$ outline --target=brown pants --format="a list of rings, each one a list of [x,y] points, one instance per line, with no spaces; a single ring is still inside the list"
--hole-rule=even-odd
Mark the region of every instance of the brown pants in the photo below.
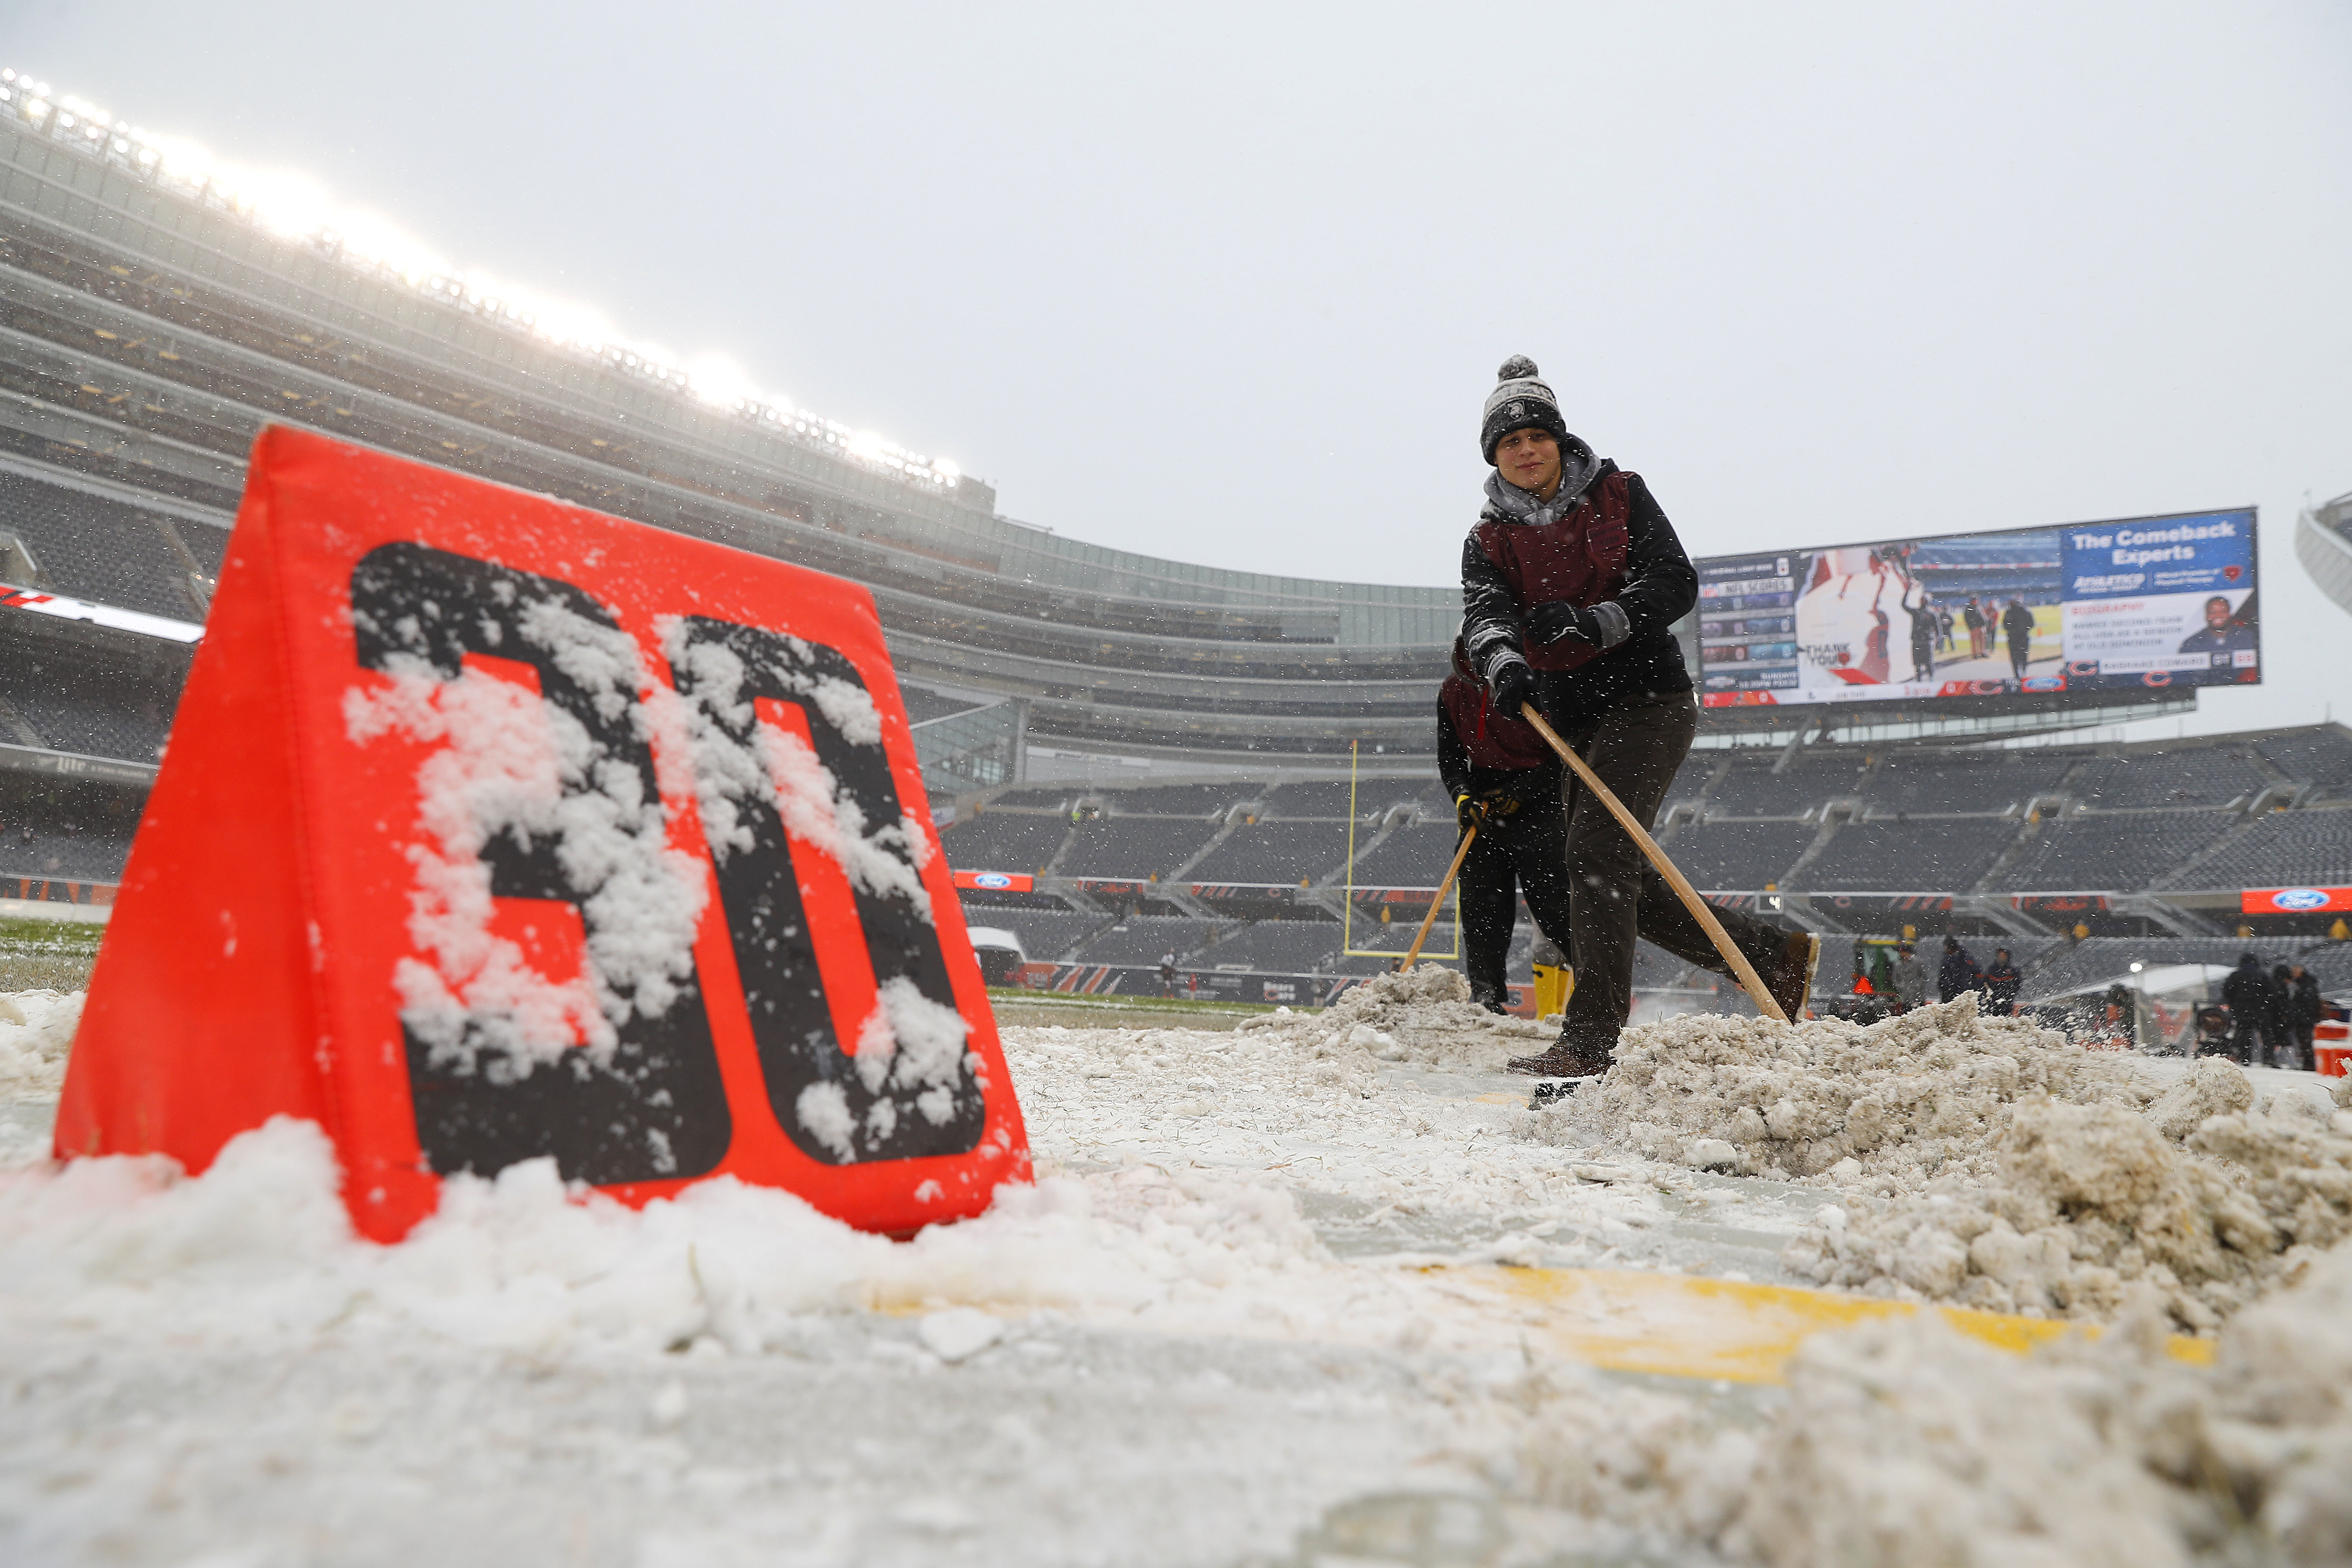
[[[1562,795],[1568,816],[1567,852],[1576,981],[1564,1022],[1562,1041],[1601,1050],[1612,1049],[1630,1014],[1635,939],[1647,940],[1685,961],[1722,975],[1732,973],[1707,934],[1610,813],[1573,774],[1564,770]],[[1689,693],[1670,693],[1623,703],[1563,737],[1638,822],[1650,828],[1696,731],[1696,710]],[[1784,930],[1731,910],[1717,910],[1734,943],[1760,973],[1770,973],[1788,935]]]

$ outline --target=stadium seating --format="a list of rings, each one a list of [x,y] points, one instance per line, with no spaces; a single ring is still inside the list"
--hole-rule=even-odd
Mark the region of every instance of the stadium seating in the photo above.
[[[1804,759],[1782,773],[1772,772],[1776,758],[1769,754],[1737,758],[1727,774],[1708,793],[1709,816],[1741,818],[1798,817],[1827,800],[1858,794],[1860,766],[1853,753],[1834,753],[1817,759]]]
[[[1352,881],[1358,887],[1433,888],[1439,883],[1459,844],[1459,830],[1451,818],[1441,823],[1419,823],[1398,827],[1381,843],[1366,851],[1360,833],[1359,854],[1352,871]]]
[[[1351,784],[1348,781],[1290,782],[1277,786],[1268,803],[1270,812],[1284,818],[1346,819],[1350,814]],[[1354,810],[1360,816],[1379,813],[1394,805],[1412,800],[1423,781],[1390,778],[1362,778],[1353,784]]]
[[[1304,973],[1327,970],[1340,952],[1342,928],[1338,921],[1324,920],[1270,920],[1258,921],[1229,934],[1193,956],[1192,963],[1199,967],[1242,965],[1262,972]],[[1377,940],[1359,945],[1386,945]]]
[[[1189,882],[1274,885],[1310,884],[1339,868],[1347,858],[1347,825],[1343,823],[1269,819],[1241,826],[1186,874]]]
[[[2282,772],[2301,783],[2318,784],[2338,797],[2352,793],[2352,740],[2336,729],[2315,729],[2257,741],[2254,748]]]
[[[1359,928],[1355,933],[1355,946],[1369,951],[1369,955],[1333,957],[1328,973],[1346,975],[1377,974],[1391,969],[1397,960],[1390,954],[1400,954],[1408,949],[1420,921],[1399,917],[1386,927]],[[1449,920],[1433,924],[1420,961],[1460,969],[1461,958],[1453,955],[1456,941],[1454,926]]]
[[[1208,819],[1111,816],[1079,824],[1071,846],[1055,870],[1068,877],[1141,879],[1167,875],[1205,846],[1215,829]]]
[[[2070,782],[2068,794],[2096,809],[2221,807],[2246,801],[2271,783],[2257,765],[2239,752],[2197,746],[2152,754],[2103,758],[2092,762]]]
[[[911,685],[901,685],[900,692],[910,724],[918,724],[963,712],[986,704],[968,699],[952,697]]]
[[[177,695],[173,688],[105,650],[34,639],[0,626],[0,700],[17,721],[12,724],[0,713],[0,743],[32,744],[18,725],[29,727],[43,748],[154,765],[165,741]]]
[[[1087,938],[1109,923],[1108,917],[1093,913],[1007,908],[966,903],[963,911],[967,926],[1012,930],[1021,938],[1027,958],[1034,963],[1056,963]]]
[[[941,842],[950,866],[959,869],[1003,871],[1026,875],[1041,870],[1052,858],[1070,832],[1070,824],[1061,816],[1009,813],[991,810],[941,829]]]
[[[2184,864],[2233,826],[2237,818],[2227,812],[2184,810],[2117,813],[2071,813],[2043,821],[2032,843],[2000,879],[2000,888],[2012,892],[2141,889]]]
[[[1903,821],[1872,820],[1841,826],[1818,858],[1796,875],[1790,885],[1807,889],[1959,892],[1972,889],[2015,837],[2018,825],[2001,817],[1959,816]]]
[[[1756,890],[1783,879],[1810,846],[1815,831],[1811,826],[1786,820],[1705,821],[1680,826],[1663,847],[1696,889],[1727,891]]]
[[[2352,885],[2352,808],[2333,807],[2320,810],[2264,813],[2248,825],[2243,832],[2212,844],[2203,856],[2167,880],[2168,885],[2184,888],[2257,888],[2305,884]]]
[[[2082,760],[2084,752],[2050,748],[1983,752],[1948,750],[1892,751],[1882,759],[1862,792],[1874,813],[1999,815],[2013,806],[2021,807],[2032,796],[2056,792],[2067,773]]]
[[[29,549],[50,592],[185,622],[201,621],[200,601],[191,595],[189,563],[171,544],[163,529],[169,525],[187,546],[206,575],[216,574],[226,535],[215,526],[170,520],[137,507],[10,472],[0,471],[0,531],[16,535]]]
[[[1232,926],[1222,922],[1181,917],[1136,916],[1105,928],[1078,947],[1074,961],[1087,963],[1139,965],[1157,964],[1166,953],[1173,952],[1179,962],[1190,963],[1192,955],[1211,945]]]
[[[1205,818],[1242,800],[1260,798],[1269,786],[1254,781],[1239,780],[1231,783],[1158,786],[1093,792],[1114,815]]]

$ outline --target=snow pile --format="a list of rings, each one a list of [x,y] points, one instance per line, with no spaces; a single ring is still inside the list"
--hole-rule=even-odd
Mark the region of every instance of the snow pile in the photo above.
[[[1595,1525],[1610,1531],[1608,1560],[1683,1559],[1694,1548],[1780,1568],[1822,1563],[2001,1563],[2040,1568],[2182,1568],[2192,1563],[2333,1563],[2352,1555],[2352,1491],[2341,1484],[2340,1457],[2352,1447],[2352,1249],[2323,1258],[2301,1284],[2250,1309],[2222,1331],[2212,1369],[2189,1368],[2167,1357],[2160,1318],[2143,1313],[2096,1342],[2065,1341],[2022,1358],[1959,1335],[1932,1315],[1891,1320],[1808,1340],[1790,1369],[1789,1400],[1768,1415],[1727,1413],[1691,1394],[1603,1385],[1569,1367],[1532,1365],[1517,1384],[1491,1399],[1465,1401],[1451,1453],[1520,1506],[1515,1558],[1534,1559],[1533,1547],[1592,1546]]]
[[[1991,1173],[1994,1148],[2012,1106],[2032,1096],[2140,1107],[2153,1091],[2128,1058],[2085,1051],[2027,1019],[1982,1017],[1973,993],[1864,1027],[1832,1018],[1785,1026],[1761,1018],[1686,1015],[1624,1030],[1611,1071],[1530,1127],[1536,1137],[1601,1140],[1664,1162],[1783,1178],[1825,1175],[1834,1182],[1902,1192],[1947,1173]]]
[[[2040,1101],[2017,1106],[2000,1142],[1999,1175],[1984,1181],[1948,1177],[1888,1203],[1827,1210],[1788,1246],[1783,1260],[1813,1280],[1885,1293],[1895,1281],[1924,1296],[1997,1311],[2110,1318],[2136,1293],[2152,1291],[2176,1323],[2203,1332],[2306,1268],[2315,1253],[2352,1235],[2352,1117],[2338,1113],[2332,1124],[2291,1100],[2269,1114],[2248,1109],[2253,1093],[2236,1067],[2210,1059],[2145,1115],[2117,1104]]]
[[[315,1125],[282,1119],[233,1140],[202,1177],[186,1180],[163,1157],[89,1159],[0,1176],[0,1337],[63,1331],[173,1337],[177,1343],[268,1344],[322,1332],[432,1335],[464,1344],[546,1357],[593,1345],[655,1353],[709,1336],[739,1354],[790,1344],[802,1314],[964,1306],[1221,1321],[1220,1289],[1248,1284],[1226,1307],[1244,1322],[1270,1310],[1258,1297],[1298,1294],[1289,1274],[1312,1269],[1321,1249],[1279,1188],[1205,1174],[1143,1173],[1094,1185],[1066,1177],[1002,1189],[987,1215],[899,1243],[852,1230],[787,1194],[716,1179],[637,1210],[565,1189],[548,1160],[513,1165],[494,1179],[446,1178],[440,1209],[397,1247],[362,1243],[349,1229],[331,1146]]]
[[[1529,1042],[1549,1042],[1552,1033],[1531,1020],[1493,1015],[1472,1002],[1467,982],[1459,971],[1424,963],[1409,972],[1386,972],[1345,992],[1332,1006],[1318,1014],[1294,1014],[1286,1009],[1243,1022],[1241,1030],[1274,1030],[1318,1055],[1365,1055],[1381,1061],[1490,1070],[1501,1068],[1509,1058],[1542,1048]]]
[[[39,990],[0,994],[0,1092],[14,1095],[58,1091],[61,1088],[66,1058],[80,1016],[84,994]]]

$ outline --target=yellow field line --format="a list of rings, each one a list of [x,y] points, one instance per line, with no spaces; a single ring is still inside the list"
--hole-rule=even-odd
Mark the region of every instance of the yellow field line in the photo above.
[[[1424,1271],[1543,1310],[1538,1331],[1558,1351],[1587,1364],[1615,1370],[1758,1384],[1781,1383],[1787,1364],[1805,1340],[1816,1333],[1915,1313],[1918,1305],[1832,1292],[1650,1271],[1433,1265]],[[2074,1331],[2095,1337],[2097,1326],[1940,1307],[1936,1310],[1957,1331],[2018,1354]],[[2175,1359],[2200,1366],[2212,1363],[2212,1342],[2175,1335],[2167,1348]]]

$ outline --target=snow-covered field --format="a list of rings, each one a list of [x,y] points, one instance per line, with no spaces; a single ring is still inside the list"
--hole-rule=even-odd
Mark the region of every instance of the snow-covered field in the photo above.
[[[1232,1032],[1042,1027],[1006,1031],[1041,1178],[979,1219],[898,1244],[848,1231],[782,1194],[713,1183],[641,1212],[568,1197],[543,1166],[450,1186],[442,1212],[393,1249],[350,1237],[323,1138],[290,1122],[249,1134],[193,1182],[153,1162],[44,1159],[76,1001],[29,994],[0,1005],[0,1552],[8,1563],[1323,1563],[2332,1562],[2352,1553],[2352,1255],[2318,1239],[2352,1205],[2352,1118],[2289,1074],[2192,1079],[2177,1065],[2094,1059],[1959,1010],[1906,1034],[1688,1020],[1635,1032],[1618,1074],[1564,1110],[1532,1113],[1501,1060],[1528,1048],[1532,1026],[1476,1015],[1438,977],[1388,981],[1328,1015],[1274,1015]],[[1500,1265],[1657,1269],[1967,1301],[1997,1286],[2032,1311],[2117,1318],[2105,1340],[2011,1359],[1921,1316],[1814,1339],[1781,1388],[1593,1372]],[[2200,1310],[2221,1325],[2217,1369],[2181,1366],[2161,1347]],[[2232,1256],[2209,1280],[2163,1263],[2200,1235]]]

